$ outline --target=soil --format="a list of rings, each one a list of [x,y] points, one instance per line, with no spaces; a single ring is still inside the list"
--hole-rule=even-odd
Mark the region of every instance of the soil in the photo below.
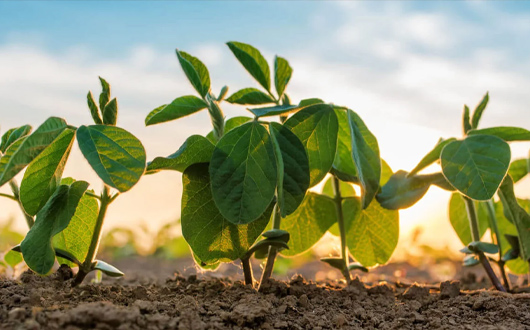
[[[339,280],[320,282],[305,281],[300,275],[286,281],[274,281],[261,293],[237,280],[200,275],[183,276],[176,274],[164,281],[135,278],[112,280],[107,279],[101,284],[85,284],[77,288],[71,288],[72,270],[62,266],[56,273],[48,277],[40,277],[27,270],[18,280],[0,279],[0,329],[213,329],[471,329],[530,329],[530,293],[508,294],[484,289],[471,291],[461,290],[461,282],[444,282],[440,284],[427,286],[380,283],[369,285],[357,277],[349,286]]]

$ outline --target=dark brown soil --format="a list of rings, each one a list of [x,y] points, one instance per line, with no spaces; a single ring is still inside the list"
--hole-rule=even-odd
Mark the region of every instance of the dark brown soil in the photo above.
[[[26,271],[18,281],[0,278],[0,329],[244,329],[448,329],[530,329],[530,294],[504,294],[493,291],[460,291],[460,282],[445,282],[435,287],[389,285],[382,283],[369,287],[357,279],[349,286],[340,281],[329,281],[325,283],[305,282],[302,277],[294,277],[288,282],[273,281],[263,294],[239,282],[226,279],[192,275],[186,278],[178,274],[164,283],[154,281],[150,283],[131,282],[126,280],[106,281],[102,284],[86,284],[78,288],[70,288],[71,270],[62,268],[58,273],[44,279]]]

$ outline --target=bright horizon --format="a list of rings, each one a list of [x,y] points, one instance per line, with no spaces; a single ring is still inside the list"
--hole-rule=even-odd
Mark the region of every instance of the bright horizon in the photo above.
[[[120,125],[135,134],[145,145],[149,161],[156,156],[166,156],[176,151],[189,135],[209,133],[211,126],[206,112],[168,123],[145,128],[143,119],[151,110],[180,96],[194,93],[179,66],[173,49],[182,49],[201,59],[209,68],[214,94],[225,84],[233,92],[244,87],[257,87],[255,83],[230,53],[224,42],[235,40],[250,43],[262,51],[270,64],[275,53],[287,58],[295,72],[287,90],[294,101],[314,97],[349,107],[358,112],[378,139],[382,156],[394,170],[411,170],[440,137],[461,136],[460,121],[463,105],[475,106],[486,92],[490,92],[490,101],[481,126],[510,125],[530,128],[529,104],[530,62],[528,58],[530,33],[530,4],[475,2],[454,3],[386,2],[381,3],[289,2],[206,2],[147,3],[94,2],[59,3],[0,2],[0,117],[1,131],[28,123],[36,127],[51,115],[65,117],[72,126],[90,123],[85,97],[88,90],[99,93],[98,74],[109,81],[120,106]],[[109,212],[106,230],[114,226],[134,227],[144,222],[154,229],[178,218],[182,188],[178,171],[143,177],[138,185],[118,199]],[[450,246],[454,251],[461,246],[447,219],[448,193],[432,187],[425,198],[410,209],[400,211],[400,242],[395,254],[403,253],[407,236],[418,226],[425,228],[422,240],[437,247]],[[75,146],[64,174],[89,181],[94,189],[100,189],[99,180]],[[25,225],[17,205],[6,199],[0,199],[0,225],[12,216],[17,218],[17,229],[24,231]],[[513,158],[528,157],[529,143],[512,144]],[[222,103],[226,116],[245,115],[244,108]],[[528,177],[516,187],[522,197],[530,197]],[[208,19],[209,15],[216,15],[215,23]]]

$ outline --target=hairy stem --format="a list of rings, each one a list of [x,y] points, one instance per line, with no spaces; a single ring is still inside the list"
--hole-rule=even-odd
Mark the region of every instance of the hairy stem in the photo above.
[[[106,184],[100,197],[101,202],[98,216],[87,255],[82,265],[80,265],[79,270],[74,280],[73,285],[74,286],[81,284],[84,279],[93,269],[94,260],[96,256],[99,246],[101,238],[102,229],[105,217],[108,207],[111,202],[110,189]]]
[[[349,271],[349,260],[346,243],[346,235],[342,205],[342,201],[343,199],[341,195],[340,184],[339,179],[335,176],[333,176],[332,183],[334,194],[334,200],[337,213],[337,220],[339,228],[340,233],[341,245],[341,258],[343,259],[344,267],[342,273],[348,283],[352,281],[351,273]]]
[[[465,203],[471,230],[472,238],[473,241],[476,242],[480,241],[480,236],[477,217],[476,210],[473,200],[467,197],[463,196]],[[479,258],[479,260],[486,272],[492,283],[498,291],[506,292],[506,291],[493,270],[488,260],[482,251],[475,252]]]
[[[225,123],[224,119],[224,115],[219,105],[217,100],[213,94],[209,93],[205,98],[205,100],[208,105],[208,110],[213,127],[214,137],[218,140],[223,136],[224,132],[224,127]]]
[[[494,207],[493,200],[490,199],[485,203],[487,208],[488,213],[490,222],[490,227],[495,238],[493,241],[498,247],[499,251],[499,257],[497,263],[500,269],[501,274],[505,288],[510,291],[510,283],[505,270],[505,263],[502,259],[503,254],[503,249],[500,238],[500,233]]]
[[[253,276],[252,270],[250,262],[250,258],[243,258],[242,257],[241,262],[243,268],[245,284],[248,285],[253,286],[254,281]]]
[[[265,267],[261,277],[260,286],[258,290],[262,290],[262,288],[269,280],[272,274],[275,260],[277,255],[277,248],[270,245]],[[280,210],[277,203],[273,210],[273,229],[280,229],[281,219]]]

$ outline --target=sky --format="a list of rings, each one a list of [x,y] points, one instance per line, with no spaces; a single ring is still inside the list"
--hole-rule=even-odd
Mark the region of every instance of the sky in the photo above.
[[[195,94],[180,68],[174,52],[177,47],[201,59],[209,68],[214,94],[227,84],[233,92],[245,87],[258,87],[225,46],[226,41],[239,41],[251,44],[261,50],[271,65],[275,54],[288,59],[295,72],[287,90],[293,100],[315,97],[354,109],[378,138],[382,156],[394,170],[409,170],[435,145],[438,137],[461,136],[460,118],[464,103],[474,107],[486,92],[490,92],[490,103],[482,121],[482,127],[497,125],[530,127],[529,105],[530,67],[530,2],[455,2],[379,1],[375,2],[281,1],[100,2],[92,1],[60,2],[0,1],[0,131],[28,123],[36,127],[50,116],[61,116],[74,125],[91,124],[91,119],[86,104],[87,90],[99,93],[98,75],[106,78],[111,84],[120,106],[119,126],[129,130],[144,142],[149,159],[174,153],[190,134],[205,134],[212,129],[207,113],[203,112],[177,121],[149,127],[143,126],[144,118],[151,110],[180,96]],[[144,222],[154,229],[178,218],[182,188],[180,173],[166,172],[143,178],[136,187],[119,198],[110,209],[106,228],[119,225],[133,228]],[[425,242],[457,249],[460,245],[447,220],[448,193],[432,187],[427,196],[414,207],[401,212],[401,235],[405,239],[413,227],[422,226]],[[75,146],[64,175],[90,181],[96,190],[100,182]],[[12,216],[20,218],[18,208],[10,200],[0,200],[0,223]],[[246,109],[222,103],[226,117],[245,114]],[[528,154],[529,143],[512,145],[514,159]],[[516,186],[520,195],[530,197],[529,179]],[[24,222],[20,219],[19,229],[24,230]]]

